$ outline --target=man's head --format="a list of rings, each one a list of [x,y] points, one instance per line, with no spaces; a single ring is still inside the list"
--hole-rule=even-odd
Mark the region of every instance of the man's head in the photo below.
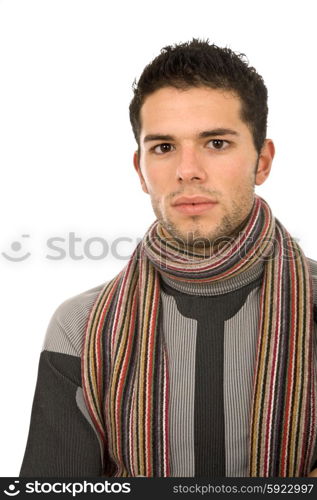
[[[144,70],[134,90],[134,97],[130,105],[130,119],[138,146],[134,159],[134,165],[138,173],[143,190],[150,195],[154,211],[166,234],[189,245],[210,244],[220,237],[233,235],[244,223],[252,207],[254,196],[254,184],[261,184],[268,176],[274,153],[273,141],[266,139],[267,107],[267,92],[262,78],[237,55],[229,49],[224,49],[193,39],[192,42],[164,48],[161,52]],[[201,195],[214,202],[202,212],[199,207],[182,209],[174,206],[180,196],[192,197]]]
[[[248,66],[244,54],[237,54],[228,48],[222,48],[194,38],[192,41],[172,46],[164,47],[159,55],[149,64],[145,68],[137,83],[133,84],[134,96],[130,105],[130,119],[135,138],[139,147],[141,124],[140,111],[146,97],[161,88],[169,86],[182,89],[205,86],[215,89],[231,90],[241,99],[241,119],[248,124],[251,130],[256,149],[259,153],[263,144],[266,134],[268,108],[267,103],[267,90],[262,78],[253,67]]]

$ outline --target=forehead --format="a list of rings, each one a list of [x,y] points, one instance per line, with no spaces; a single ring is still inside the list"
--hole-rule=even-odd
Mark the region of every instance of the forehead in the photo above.
[[[141,108],[140,119],[141,117],[141,137],[146,133],[171,132],[170,128],[179,128],[180,131],[190,130],[195,128],[226,127],[240,127],[244,125],[240,117],[241,107],[241,100],[237,95],[230,91],[219,89],[213,89],[206,87],[191,88],[184,90],[171,87],[164,87],[147,96]]]

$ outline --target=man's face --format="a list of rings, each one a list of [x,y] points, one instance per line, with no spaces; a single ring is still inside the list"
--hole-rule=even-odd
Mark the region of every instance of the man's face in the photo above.
[[[202,246],[207,247],[220,238],[234,236],[242,226],[251,210],[254,199],[254,184],[262,184],[269,173],[274,153],[273,142],[267,139],[259,157],[256,151],[250,129],[240,118],[241,100],[231,92],[206,87],[192,88],[184,91],[169,86],[156,91],[147,97],[141,109],[140,158],[136,152],[134,158],[134,165],[139,175],[143,190],[150,195],[154,212],[163,227],[164,234],[188,245]],[[180,196],[190,197],[203,196],[210,200],[210,204],[187,204],[175,206]]]

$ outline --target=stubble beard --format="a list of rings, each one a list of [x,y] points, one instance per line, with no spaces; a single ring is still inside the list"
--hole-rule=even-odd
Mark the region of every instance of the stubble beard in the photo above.
[[[208,256],[218,251],[229,243],[233,241],[243,229],[248,221],[254,200],[254,184],[247,195],[237,201],[233,200],[229,211],[228,208],[218,223],[209,232],[199,227],[201,216],[191,216],[190,218],[194,229],[186,232],[180,230],[180,228],[167,216],[163,217],[161,210],[156,202],[152,199],[152,206],[157,219],[161,225],[165,238],[170,241],[174,242],[181,248],[193,252]]]

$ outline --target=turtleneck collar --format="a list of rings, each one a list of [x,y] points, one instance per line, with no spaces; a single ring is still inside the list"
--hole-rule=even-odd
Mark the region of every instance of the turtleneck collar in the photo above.
[[[184,282],[178,281],[166,276],[164,272],[160,271],[159,272],[161,279],[169,286],[181,292],[191,295],[201,295],[205,296],[218,295],[228,293],[243,287],[260,278],[264,270],[264,260],[259,259],[258,263],[245,271],[237,275],[226,280],[221,280],[217,282],[206,283]]]

